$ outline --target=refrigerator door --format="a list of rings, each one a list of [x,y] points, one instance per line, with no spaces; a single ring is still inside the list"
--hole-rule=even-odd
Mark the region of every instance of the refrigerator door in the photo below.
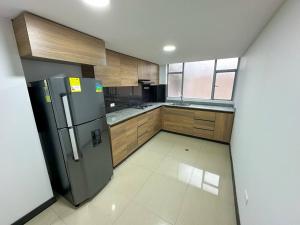
[[[67,177],[69,181],[69,187],[66,188],[62,194],[71,202],[76,206],[89,198],[87,182],[86,181],[86,177],[84,169],[84,162],[81,160],[75,160],[74,157],[69,130],[67,127],[62,129],[58,130],[61,146],[64,158],[65,164],[65,168],[67,172]],[[82,154],[80,154],[79,158],[82,158]]]
[[[108,128],[105,118],[102,118],[83,124],[74,127],[79,154],[80,155],[79,159],[82,163],[85,176],[85,181],[88,187],[89,197],[92,197],[98,193],[109,181],[113,173],[112,159],[111,150],[109,139]]]
[[[69,101],[71,112],[73,123],[73,125],[78,125],[90,121],[97,119],[105,115],[105,105],[104,98],[102,90],[102,86],[99,81],[90,78],[65,78],[66,85],[68,89],[68,93]],[[77,89],[73,90],[75,85]],[[79,79],[79,83],[75,79]]]
[[[94,120],[101,117],[105,115],[105,107],[104,98],[102,90],[102,86],[100,82],[94,79],[88,78],[83,78],[67,77],[63,76],[58,77],[54,77],[47,80],[49,87],[50,94],[54,112],[58,128],[63,128],[67,127],[67,125],[62,98],[67,95],[69,104],[72,121],[72,125],[78,125],[90,121]]]

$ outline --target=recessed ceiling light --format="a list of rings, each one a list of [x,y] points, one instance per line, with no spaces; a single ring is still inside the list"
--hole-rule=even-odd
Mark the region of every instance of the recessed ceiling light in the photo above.
[[[105,7],[109,5],[110,4],[110,0],[83,0],[85,3],[95,7]]]
[[[167,45],[163,47],[163,50],[166,52],[172,52],[176,50],[176,46],[172,45]]]

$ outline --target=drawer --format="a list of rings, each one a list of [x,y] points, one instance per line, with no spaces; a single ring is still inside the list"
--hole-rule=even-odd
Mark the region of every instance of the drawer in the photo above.
[[[138,137],[142,136],[143,135],[148,132],[149,132],[149,124],[150,123],[146,122],[145,123],[139,126],[138,129]]]
[[[148,141],[151,137],[148,132],[144,133],[143,135],[138,137],[138,144],[139,146],[143,144]]]
[[[146,123],[149,119],[149,115],[150,114],[147,113],[143,114],[137,117],[137,121],[139,127],[140,126]]]
[[[193,135],[199,137],[210,139],[212,139],[214,136],[214,131],[210,130],[208,130],[197,128],[193,128]]]
[[[216,115],[216,113],[215,112],[207,111],[195,111],[194,114],[194,119],[198,120],[196,119],[211,121],[215,121]]]
[[[194,123],[194,128],[199,128],[207,130],[212,130],[212,132],[215,128],[215,122],[206,120],[198,120],[200,119],[196,120],[195,118]]]

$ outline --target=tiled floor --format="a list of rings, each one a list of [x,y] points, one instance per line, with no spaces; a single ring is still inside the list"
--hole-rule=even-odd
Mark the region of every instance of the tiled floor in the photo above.
[[[27,224],[33,225],[164,225],[236,225],[229,150],[228,146],[216,143],[163,132],[161,132],[115,169],[112,180],[98,196],[78,209],[74,209],[62,198]]]

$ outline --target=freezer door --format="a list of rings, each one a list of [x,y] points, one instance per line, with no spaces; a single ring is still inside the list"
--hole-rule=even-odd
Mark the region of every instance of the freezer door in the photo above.
[[[94,79],[86,78],[80,78],[80,90],[78,89],[72,92],[73,86],[71,78],[66,78],[66,84],[68,88],[69,92],[68,97],[69,97],[69,101],[71,112],[73,123],[73,125],[78,125],[90,121],[97,119],[105,115],[105,107],[104,98],[100,82]]]
[[[69,104],[72,121],[73,125],[78,125],[90,121],[94,120],[101,117],[105,115],[105,109],[104,98],[102,90],[102,86],[100,82],[94,79],[90,78],[83,78],[67,77],[63,75],[59,77],[54,77],[47,80],[51,97],[51,100],[58,128],[63,128],[67,127],[66,119],[65,114],[62,97],[67,95]]]
[[[98,193],[109,181],[112,175],[113,171],[111,149],[109,139],[108,128],[105,118],[101,118],[87,123],[76,126],[74,128],[77,140],[77,145],[79,152],[83,155],[79,159],[79,161],[83,161],[83,167],[86,178],[89,193],[89,197],[92,197]]]

